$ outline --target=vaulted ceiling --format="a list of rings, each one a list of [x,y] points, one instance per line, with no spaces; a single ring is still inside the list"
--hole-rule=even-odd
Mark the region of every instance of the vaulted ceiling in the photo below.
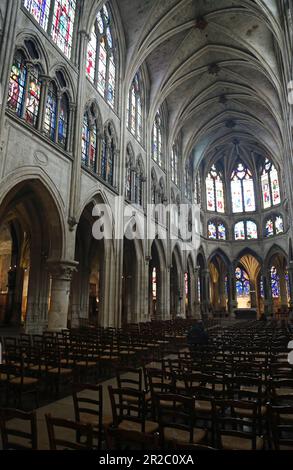
[[[169,129],[169,144],[182,131],[184,159],[193,154],[195,166],[204,158],[231,147],[233,141],[237,139],[246,152],[256,151],[281,161],[284,141],[283,130],[285,94],[282,51],[283,29],[278,0],[134,0],[119,0],[118,4],[126,39],[127,59],[127,77],[130,81],[138,67],[145,63],[148,72],[150,85],[150,101],[149,118],[151,123],[157,109],[164,103],[168,111]]]

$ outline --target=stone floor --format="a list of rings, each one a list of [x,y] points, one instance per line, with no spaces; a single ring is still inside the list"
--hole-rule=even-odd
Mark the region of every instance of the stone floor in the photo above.
[[[73,400],[71,395],[50,403],[37,409],[38,444],[39,450],[49,450],[49,445],[45,414],[50,414],[54,417],[69,419],[74,419],[74,413]],[[116,386],[116,378],[112,378],[99,383],[103,386],[103,413],[104,417],[112,417],[108,388],[109,385]],[[10,423],[17,428],[21,425],[21,429],[25,430],[25,425],[17,419]],[[90,397],[95,392],[87,391],[82,393],[84,397]],[[65,434],[63,430],[63,437],[73,438],[73,435],[70,431]],[[160,367],[160,364],[156,363],[150,363],[147,367]],[[0,444],[0,450],[1,448],[1,442]]]

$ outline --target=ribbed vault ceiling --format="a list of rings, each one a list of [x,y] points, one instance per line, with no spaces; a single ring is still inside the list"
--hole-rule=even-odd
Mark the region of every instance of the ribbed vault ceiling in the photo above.
[[[135,9],[131,0],[119,0],[118,4],[126,37],[127,57],[127,81],[131,80],[138,67],[145,63],[150,81],[150,105],[149,114],[151,123],[158,107],[164,103],[168,111],[169,145],[182,130],[184,159],[193,154],[195,165],[202,159],[221,151],[229,154],[233,140],[237,139],[248,154],[253,150],[280,161],[283,149],[283,142],[284,88],[281,61],[281,49],[282,25],[280,21],[276,0],[257,1],[203,0],[135,0]]]

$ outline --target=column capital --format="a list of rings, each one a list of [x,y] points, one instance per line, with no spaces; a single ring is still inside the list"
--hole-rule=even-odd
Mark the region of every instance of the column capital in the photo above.
[[[48,260],[47,262],[47,266],[49,271],[53,278],[67,281],[71,281],[74,272],[77,271],[77,267],[79,263],[77,261],[55,260]]]

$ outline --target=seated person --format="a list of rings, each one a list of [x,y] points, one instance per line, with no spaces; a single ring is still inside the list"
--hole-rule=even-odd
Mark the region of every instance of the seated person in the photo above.
[[[187,335],[187,341],[190,348],[190,349],[194,349],[196,346],[201,345],[207,345],[209,341],[209,338],[208,334],[205,330],[202,321],[197,321],[191,328]]]

